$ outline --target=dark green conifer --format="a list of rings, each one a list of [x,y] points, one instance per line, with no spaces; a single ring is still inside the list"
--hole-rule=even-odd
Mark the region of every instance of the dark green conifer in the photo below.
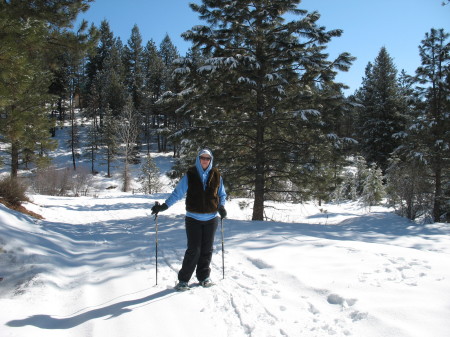
[[[254,198],[253,220],[264,220],[264,200],[281,196],[301,195],[308,189],[301,185],[315,174],[322,175],[322,163],[333,141],[328,138],[324,126],[320,100],[315,99],[323,86],[334,86],[337,91],[340,85],[333,82],[337,71],[348,69],[353,58],[347,53],[340,54],[336,60],[328,60],[324,50],[333,37],[341,36],[342,30],[327,30],[318,24],[320,16],[316,11],[311,13],[296,8],[301,1],[264,0],[258,1],[204,0],[201,5],[191,4],[191,8],[199,14],[206,24],[196,26],[182,35],[187,40],[192,41],[194,51],[200,52],[206,60],[198,67],[192,59],[185,59],[175,72],[185,75],[184,81],[185,89],[180,93],[186,101],[182,108],[185,113],[189,113],[192,123],[188,131],[194,131],[196,143],[190,143],[191,148],[204,142],[217,149],[215,153],[225,176],[232,177],[228,182],[233,192]],[[300,20],[288,21],[284,18],[288,13],[300,16]]]

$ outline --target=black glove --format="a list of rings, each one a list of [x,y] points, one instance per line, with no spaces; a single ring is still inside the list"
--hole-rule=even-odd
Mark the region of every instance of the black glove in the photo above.
[[[160,212],[164,211],[168,209],[168,205],[166,203],[160,204],[157,201],[154,206],[151,208],[152,212],[151,214],[155,214],[156,215]]]
[[[227,213],[224,206],[222,205],[220,205],[218,211],[222,220],[224,218],[227,216]]]

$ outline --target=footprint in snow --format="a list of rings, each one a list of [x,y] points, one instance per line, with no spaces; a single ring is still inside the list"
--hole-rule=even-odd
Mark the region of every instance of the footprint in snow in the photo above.
[[[248,259],[253,265],[259,269],[265,269],[272,268],[272,266],[271,266],[260,259],[256,259],[248,258]]]
[[[331,294],[327,297],[327,301],[329,304],[336,305],[340,305],[344,307],[350,307],[354,305],[357,301],[356,299],[346,299],[336,294]]]

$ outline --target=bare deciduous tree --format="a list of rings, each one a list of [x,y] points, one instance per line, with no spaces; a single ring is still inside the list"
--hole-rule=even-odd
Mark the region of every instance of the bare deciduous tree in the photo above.
[[[120,117],[120,121],[117,126],[117,135],[120,143],[123,156],[124,163],[123,174],[123,184],[122,191],[126,192],[130,190],[130,185],[131,179],[129,165],[131,161],[132,157],[132,152],[135,145],[138,134],[138,122],[133,107],[133,103],[129,99]]]

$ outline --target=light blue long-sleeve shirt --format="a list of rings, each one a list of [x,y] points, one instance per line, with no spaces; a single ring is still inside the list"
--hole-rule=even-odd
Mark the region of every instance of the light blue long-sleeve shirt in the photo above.
[[[165,203],[169,207],[185,197],[188,187],[188,178],[186,173],[179,182],[170,196],[166,199]],[[211,155],[211,160],[209,165],[206,170],[203,170],[200,163],[199,156],[197,156],[196,161],[196,167],[203,184],[204,189],[206,189],[207,180],[211,169],[213,161],[213,157]],[[200,221],[206,221],[210,220],[214,218],[218,215],[217,212],[213,213],[208,213],[204,214],[200,213],[195,213],[187,211],[186,216],[193,218]],[[219,201],[219,205],[225,205],[227,195],[224,187],[222,177],[220,177],[220,183],[218,191]]]

